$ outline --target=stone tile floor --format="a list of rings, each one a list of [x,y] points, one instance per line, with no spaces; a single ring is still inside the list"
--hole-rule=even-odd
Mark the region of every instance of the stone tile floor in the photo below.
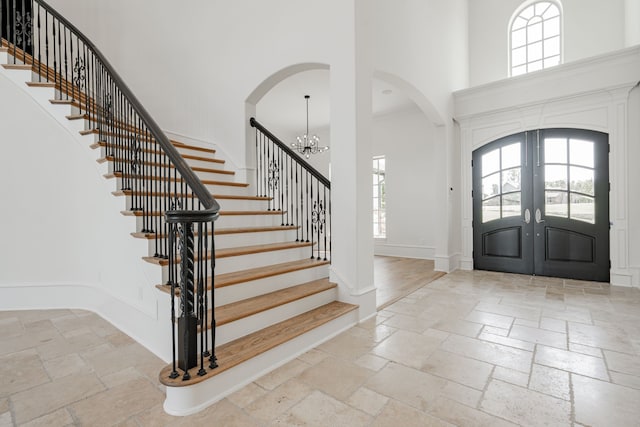
[[[372,318],[301,356],[196,415],[183,418],[170,417],[162,411],[163,391],[156,378],[163,362],[94,314],[75,310],[0,312],[0,426],[24,425],[145,426],[203,425],[232,426],[304,425],[325,426],[556,426],[640,426],[640,290],[593,283],[485,272],[456,272],[442,277],[389,306]]]

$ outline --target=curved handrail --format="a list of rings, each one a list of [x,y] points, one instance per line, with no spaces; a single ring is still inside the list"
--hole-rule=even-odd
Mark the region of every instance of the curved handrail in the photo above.
[[[194,192],[206,210],[191,211],[187,210],[171,211],[166,213],[167,220],[172,222],[181,218],[183,214],[195,218],[200,218],[199,221],[206,221],[216,219],[221,206],[204,185],[170,141],[159,126],[143,106],[99,49],[76,27],[43,0],[37,0],[38,4],[72,31],[94,54],[111,76],[113,80],[152,134],[193,192]]]
[[[277,137],[257,121],[254,117],[250,117],[250,125],[260,130],[265,135],[271,139],[276,145],[290,156],[294,158],[297,162],[315,178],[330,190],[331,188],[331,181],[307,162],[286,144]]]

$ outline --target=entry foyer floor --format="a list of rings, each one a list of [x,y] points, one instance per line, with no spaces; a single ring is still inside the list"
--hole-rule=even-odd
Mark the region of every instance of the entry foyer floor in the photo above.
[[[441,277],[379,311],[376,317],[355,327],[254,382],[199,414],[183,418],[168,417],[162,410],[163,392],[156,375],[164,363],[93,313],[72,310],[0,312],[0,426],[24,425],[143,426],[206,425],[239,426],[297,425],[336,426],[506,426],[510,425],[597,426],[638,426],[640,420],[640,290],[593,283],[476,271],[459,271]]]

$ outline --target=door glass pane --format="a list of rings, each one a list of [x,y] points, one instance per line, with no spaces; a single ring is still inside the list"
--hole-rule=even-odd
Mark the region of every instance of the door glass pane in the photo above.
[[[570,166],[570,190],[594,196],[594,170],[586,168]]]
[[[567,140],[559,138],[546,138],[544,141],[544,161],[546,164],[553,163],[558,163],[567,164]]]
[[[506,194],[502,196],[502,218],[517,216],[521,216],[521,193],[519,192],[514,193]]]
[[[584,166],[594,168],[594,143],[591,141],[572,139],[570,141],[570,160],[571,164]]]
[[[500,219],[500,197],[495,197],[488,200],[483,201],[482,206],[482,222],[485,223],[496,219]]]
[[[547,165],[544,167],[545,185],[545,189],[556,189],[567,190],[567,166],[561,165]]]
[[[548,216],[554,216],[566,218],[568,217],[568,193],[563,191],[545,191],[545,214]]]
[[[509,169],[502,172],[502,193],[517,191],[521,189],[521,170],[518,166],[518,168]]]
[[[591,197],[574,194],[570,194],[571,204],[571,219],[578,220],[594,224],[595,222],[595,199]]]
[[[482,179],[482,198],[483,200],[500,194],[500,173],[496,173]]]
[[[497,149],[483,155],[482,158],[482,176],[485,176],[500,170],[500,158],[499,153],[501,152]]]
[[[502,169],[506,169],[522,165],[521,164],[521,147],[520,143],[516,143],[508,145],[502,148]]]

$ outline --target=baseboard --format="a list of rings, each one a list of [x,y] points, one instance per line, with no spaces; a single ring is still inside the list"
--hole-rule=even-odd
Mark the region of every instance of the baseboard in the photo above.
[[[433,247],[417,245],[395,244],[391,244],[380,242],[374,242],[374,255],[387,256],[433,260],[435,257],[435,248]]]
[[[454,254],[447,256],[434,256],[434,267],[435,271],[439,271],[449,273],[456,270],[460,268],[461,263],[460,259],[461,255],[459,254]]]
[[[163,321],[165,316],[159,317],[157,311],[157,303],[154,312],[127,303],[101,289],[98,285],[49,283],[50,284],[38,284],[0,285],[0,311],[30,310],[73,309],[87,310],[95,313],[129,336],[163,360],[168,363],[171,356],[171,343],[166,337],[170,328],[169,320]]]

